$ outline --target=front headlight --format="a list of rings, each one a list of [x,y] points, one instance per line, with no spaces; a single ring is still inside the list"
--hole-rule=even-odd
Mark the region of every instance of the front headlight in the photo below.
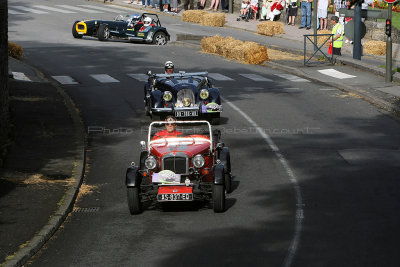
[[[163,99],[166,101],[171,101],[172,97],[172,93],[169,91],[165,91],[163,95]]]
[[[205,160],[203,156],[199,154],[195,156],[194,156],[192,161],[194,166],[194,167],[199,168],[203,167],[205,163]]]
[[[147,169],[151,169],[150,170],[155,168],[157,164],[157,163],[156,159],[152,156],[149,156],[145,161],[145,166]]]
[[[200,97],[204,100],[208,98],[209,97],[209,93],[207,89],[202,89],[200,92]]]

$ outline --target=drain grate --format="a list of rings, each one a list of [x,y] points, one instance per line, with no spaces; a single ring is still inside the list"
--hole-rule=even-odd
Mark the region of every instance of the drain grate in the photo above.
[[[89,207],[83,208],[75,207],[73,210],[74,213],[89,213],[98,212],[100,208],[101,207]]]

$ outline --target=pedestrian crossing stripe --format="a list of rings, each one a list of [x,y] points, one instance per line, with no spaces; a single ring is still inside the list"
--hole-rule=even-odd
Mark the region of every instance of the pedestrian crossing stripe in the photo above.
[[[14,79],[16,80],[27,81],[31,81],[31,79],[27,77],[24,73],[20,72],[12,72],[13,76]]]
[[[295,75],[289,74],[273,74],[275,75],[288,80],[294,82],[310,82],[309,80],[299,77]]]
[[[68,14],[75,13],[77,12],[70,11],[63,9],[56,8],[47,6],[40,5],[36,5],[33,7],[37,8],[44,9],[46,10],[58,12]]]
[[[91,74],[93,75],[89,75],[93,78],[98,81],[102,83],[115,83],[120,82],[120,81],[112,77],[107,74]]]
[[[142,82],[146,82],[148,79],[148,75],[146,74],[141,73],[138,73],[134,74],[126,74],[130,77],[137,80]]]
[[[221,74],[217,73],[209,73],[208,76],[215,80],[222,81],[233,81],[235,80],[231,78]]]
[[[20,10],[33,13],[38,14],[48,14],[48,12],[39,10],[26,7],[22,6],[12,6],[13,10],[14,9]]]
[[[334,69],[322,69],[324,70],[319,70],[317,71],[325,75],[333,77],[337,79],[342,79],[355,78],[356,76],[351,75],[338,71]]]
[[[16,15],[21,14],[25,14],[14,10],[8,9],[8,14],[18,14]]]
[[[79,84],[79,83],[75,81],[72,77],[68,76],[53,76],[51,77],[60,83],[60,84],[67,85]]]
[[[272,80],[256,74],[238,74],[246,78],[250,79],[254,81],[272,81]]]
[[[65,5],[56,5],[56,6],[68,9],[84,12],[89,13],[102,13],[104,12],[93,10],[92,10],[84,8],[77,7],[73,6]]]

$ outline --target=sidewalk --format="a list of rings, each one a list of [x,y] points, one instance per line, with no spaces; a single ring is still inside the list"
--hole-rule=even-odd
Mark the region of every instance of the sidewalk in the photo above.
[[[13,135],[4,165],[0,172],[0,266],[19,266],[27,260],[50,238],[72,209],[72,204],[80,184],[84,165],[84,147],[83,132],[79,117],[67,95],[58,88],[42,78],[40,73],[20,61],[9,57],[9,68],[14,74],[23,73],[30,77],[31,81],[24,81],[9,78],[10,103],[12,131]]]

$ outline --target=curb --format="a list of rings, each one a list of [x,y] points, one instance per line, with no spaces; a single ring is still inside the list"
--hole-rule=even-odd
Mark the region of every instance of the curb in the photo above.
[[[73,174],[74,182],[66,192],[61,200],[61,204],[55,212],[50,217],[46,225],[44,225],[40,231],[34,235],[32,239],[28,241],[26,246],[20,249],[8,260],[0,264],[3,267],[8,267],[21,266],[27,262],[53,235],[64,221],[70,212],[71,212],[82,182],[85,168],[85,137],[84,126],[78,111],[76,109],[72,100],[63,89],[54,83],[49,82],[64,99],[64,103],[71,117],[75,129],[76,147],[76,156],[75,161],[77,164],[73,170]],[[38,76],[43,76],[41,72],[31,66],[30,67],[35,71]]]

